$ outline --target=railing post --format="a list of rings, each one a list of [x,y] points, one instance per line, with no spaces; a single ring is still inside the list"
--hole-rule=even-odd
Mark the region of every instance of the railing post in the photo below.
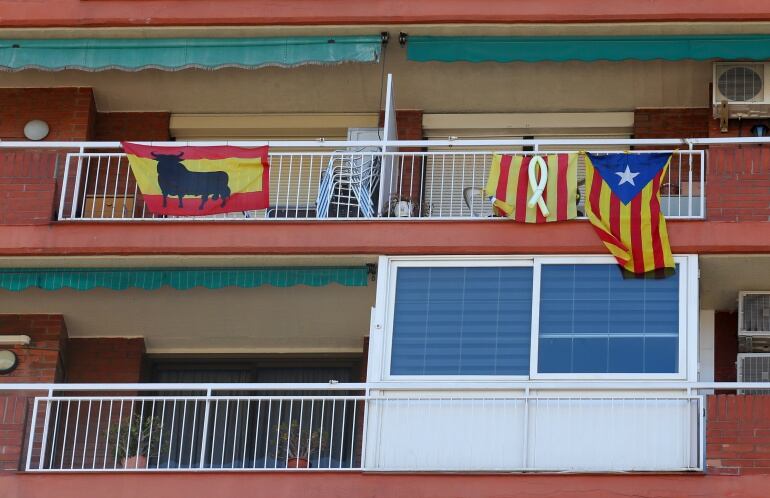
[[[212,388],[207,388],[205,408],[204,419],[202,434],[202,440],[200,457],[199,464],[200,469],[204,468],[204,463],[205,455],[207,447],[208,433],[209,419],[210,405],[212,393]]]
[[[361,446],[361,455],[360,468],[365,471],[366,468],[367,439],[368,415],[370,399],[370,389],[367,384],[367,386],[364,391],[364,404],[362,429]]]
[[[48,432],[49,428],[50,420],[51,404],[51,400],[53,396],[53,389],[49,389],[48,392],[46,402],[46,412],[44,420],[44,424],[42,440],[41,445],[41,450],[39,458],[39,463],[38,470],[42,470],[44,464],[45,458],[45,454],[47,447]]]
[[[38,407],[38,398],[36,396],[33,400],[33,410],[29,432],[27,453],[25,466],[25,470],[29,471],[31,463],[33,449],[35,430],[36,423],[37,419]]]
[[[79,193],[80,179],[81,179],[82,161],[84,152],[84,148],[80,147],[78,155],[78,161],[75,180],[73,191],[73,195],[70,215],[70,219],[74,219],[76,214],[77,206],[77,201]],[[70,157],[68,154],[68,162]]]
[[[692,200],[693,180],[693,144],[688,140],[684,140],[688,145],[689,149],[688,158],[688,217],[693,217],[693,204]],[[701,198],[704,194],[704,192],[701,192]]]
[[[706,187],[705,168],[706,156],[709,152],[705,150],[702,150],[700,156],[700,216],[702,219],[706,219],[705,207]]]
[[[530,391],[530,387],[526,386],[524,393],[524,403],[523,426],[523,432],[522,449],[523,453],[522,460],[522,464],[525,471],[530,468],[529,456],[529,413]]]
[[[64,208],[67,190],[68,182],[70,160],[71,156],[67,153],[65,161],[65,167],[64,169],[62,186],[60,196],[60,200],[58,214],[58,220],[62,220],[64,216]]]

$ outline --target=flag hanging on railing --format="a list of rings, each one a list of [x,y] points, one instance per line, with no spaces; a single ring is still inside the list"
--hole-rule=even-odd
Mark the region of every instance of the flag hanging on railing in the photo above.
[[[495,214],[508,217],[518,222],[539,223],[576,219],[578,198],[577,175],[578,153],[562,153],[541,156],[537,155],[494,155],[484,195],[490,198]]]
[[[671,159],[672,153],[646,153],[634,154],[624,153],[598,154],[586,153],[586,214],[603,243],[624,269],[635,274],[643,273],[675,267],[669,243],[664,216],[661,211],[660,188]]]
[[[153,214],[179,216],[199,216],[230,212],[239,212],[263,209],[269,207],[269,172],[268,147],[246,148],[230,146],[201,146],[171,147],[151,146],[122,142],[132,171],[147,207]]]

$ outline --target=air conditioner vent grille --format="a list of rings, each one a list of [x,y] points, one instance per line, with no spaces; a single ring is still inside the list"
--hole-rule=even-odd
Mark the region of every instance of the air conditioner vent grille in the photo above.
[[[738,382],[770,382],[770,354],[738,354]],[[764,390],[741,390],[743,394],[770,394],[770,390],[762,389]]]
[[[770,294],[766,293],[747,293],[742,295],[741,300],[741,322],[740,331],[743,333],[765,333],[770,332]]]
[[[720,71],[717,75],[717,87],[723,98],[731,102],[751,102],[762,101],[764,96],[763,87],[763,65],[735,65],[733,66],[724,66],[720,67]]]

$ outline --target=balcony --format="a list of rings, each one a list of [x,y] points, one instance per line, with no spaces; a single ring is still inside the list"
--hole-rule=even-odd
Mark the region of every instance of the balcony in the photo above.
[[[12,386],[15,390],[36,391],[36,397],[21,401],[31,413],[23,459],[23,470],[38,472],[157,472],[213,470],[239,471],[512,472],[545,471],[594,472],[621,471],[703,471],[706,396],[688,393],[684,384],[648,385],[628,383],[581,384],[573,383],[470,384],[466,386],[346,384],[176,384]],[[3,392],[6,402],[13,392]]]
[[[270,205],[267,209],[199,217],[163,216],[151,213],[145,204],[124,154],[117,143],[0,143],[0,150],[17,162],[29,161],[53,171],[59,180],[56,220],[103,222],[143,221],[167,222],[202,221],[351,220],[494,220],[491,205],[483,192],[494,153],[529,156],[560,152],[603,152],[633,148],[631,154],[643,154],[653,151],[674,153],[661,190],[661,208],[668,219],[701,219],[705,217],[705,188],[706,152],[680,140],[593,140],[427,141],[377,142],[270,142]],[[579,217],[585,218],[584,155],[578,159]],[[266,145],[262,142],[239,142],[243,147]],[[211,142],[196,144],[223,145]]]

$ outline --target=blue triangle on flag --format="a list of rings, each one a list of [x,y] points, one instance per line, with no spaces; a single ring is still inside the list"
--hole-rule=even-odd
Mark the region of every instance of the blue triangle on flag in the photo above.
[[[627,204],[640,193],[643,188],[653,179],[668,162],[672,153],[644,153],[636,154],[622,153],[598,154],[586,153],[595,169],[623,204]]]

